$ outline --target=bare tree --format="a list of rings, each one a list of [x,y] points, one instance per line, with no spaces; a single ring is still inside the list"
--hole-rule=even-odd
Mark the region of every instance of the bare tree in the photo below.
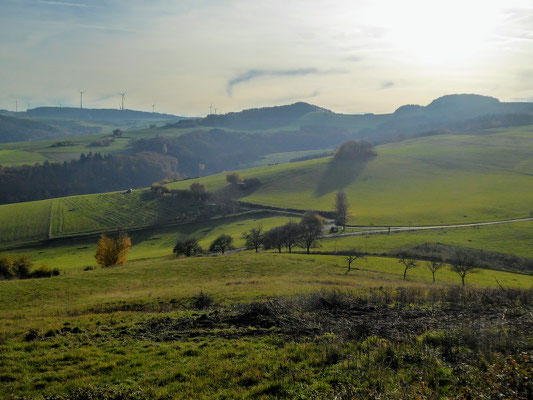
[[[235,184],[239,183],[243,181],[243,179],[239,173],[237,172],[228,172],[226,175],[226,181],[231,184]]]
[[[285,245],[284,229],[283,225],[279,227],[276,227],[269,230],[264,233],[263,238],[263,248],[266,250],[273,249],[277,249],[280,254],[284,245]]]
[[[306,212],[303,217],[299,225],[299,245],[305,248],[308,255],[310,252],[310,248],[315,245],[318,239],[322,236],[323,232],[323,219],[317,214],[310,212]]]
[[[465,279],[467,275],[476,272],[476,267],[474,259],[468,251],[464,249],[457,248],[449,261],[451,265],[451,270],[459,275],[461,279],[463,288],[465,285]]]
[[[255,249],[256,253],[257,253],[260,246],[262,245],[264,237],[263,230],[261,226],[257,226],[242,234],[242,239],[244,239],[246,243],[246,249]]]
[[[233,249],[233,239],[230,235],[224,234],[223,234],[219,236],[210,244],[209,251],[214,252],[220,252],[224,255],[225,251]]]
[[[351,264],[357,260],[360,259],[366,259],[365,255],[353,247],[352,249],[348,250],[344,257],[348,263],[348,268],[346,272],[346,274],[351,271]]]
[[[335,221],[336,225],[342,226],[344,230],[345,229],[347,222],[349,205],[347,199],[347,194],[341,190],[336,193],[335,198],[335,210],[336,216]]]
[[[430,261],[426,262],[427,269],[429,269],[432,274],[433,279],[433,283],[435,283],[435,273],[442,268],[445,264],[445,263],[437,261]]]
[[[191,238],[178,239],[173,251],[177,256],[181,255],[185,255],[186,257],[190,257],[198,254],[202,252],[202,249],[198,242],[198,238],[189,237]]]
[[[292,248],[299,242],[300,236],[300,227],[296,222],[290,221],[282,227],[282,235],[284,239],[284,244],[288,249],[289,253],[292,253]]]
[[[407,271],[410,269],[418,267],[418,263],[416,260],[409,258],[405,258],[407,257],[403,256],[399,259],[399,263],[403,264],[404,268],[403,279],[406,280]]]

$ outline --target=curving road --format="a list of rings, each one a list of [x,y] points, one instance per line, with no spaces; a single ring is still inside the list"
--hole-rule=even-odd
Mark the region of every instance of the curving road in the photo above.
[[[437,225],[415,226],[351,226],[347,225],[346,228],[353,228],[362,229],[361,231],[340,233],[336,234],[327,234],[323,237],[353,236],[372,234],[377,234],[405,232],[423,230],[430,230],[456,228],[474,227],[495,225],[529,221],[533,221],[533,217],[529,217],[527,218],[512,219],[506,220],[474,223],[453,224],[445,225]],[[332,224],[327,224],[328,230]]]

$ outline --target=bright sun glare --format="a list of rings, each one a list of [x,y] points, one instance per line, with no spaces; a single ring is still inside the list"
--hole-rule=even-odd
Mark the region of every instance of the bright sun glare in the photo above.
[[[385,13],[383,8],[372,7],[369,14],[370,20],[374,20],[384,31],[384,40],[393,50],[411,58],[414,62],[419,63],[447,66],[478,60],[488,48],[491,36],[502,21],[502,14],[494,2],[479,0],[452,0],[444,2],[417,0],[403,2],[391,2]]]

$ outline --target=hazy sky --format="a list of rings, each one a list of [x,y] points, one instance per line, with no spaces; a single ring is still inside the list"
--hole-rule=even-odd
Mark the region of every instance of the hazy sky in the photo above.
[[[17,98],[22,109],[39,105],[79,105],[78,89],[86,90],[83,101],[86,107],[119,107],[119,92],[126,91],[126,108],[150,110],[155,102],[157,111],[186,115],[204,115],[211,103],[221,112],[236,111],[246,108],[306,101],[340,112],[390,112],[405,103],[426,104],[434,98],[451,93],[480,93],[506,100],[533,101],[533,1],[449,0],[405,0],[399,1],[231,0],[123,0],[0,0],[0,108],[14,109]]]

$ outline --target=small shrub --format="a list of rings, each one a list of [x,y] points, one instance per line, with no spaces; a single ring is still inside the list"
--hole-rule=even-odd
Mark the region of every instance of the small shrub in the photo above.
[[[184,255],[188,257],[194,256],[202,252],[202,249],[198,242],[198,239],[194,238],[187,238],[183,239],[178,239],[173,251],[177,256]]]
[[[21,255],[13,259],[13,269],[14,275],[20,279],[28,278],[33,265],[29,256],[25,255]]]
[[[57,276],[61,273],[59,271],[57,268],[51,269],[49,266],[45,265],[41,265],[38,267],[30,273],[30,277],[33,278],[44,278],[48,277]]]
[[[205,294],[202,290],[197,296],[193,297],[192,302],[192,307],[199,310],[205,309],[211,307],[215,302],[213,298],[209,295]]]
[[[243,179],[238,172],[228,172],[226,175],[226,181],[231,184],[237,184],[242,182],[243,180]]]
[[[92,266],[85,266],[83,269],[83,271],[88,271],[96,269]]]
[[[33,329],[30,329],[26,335],[25,334],[24,340],[28,342],[37,339],[39,335],[37,330],[32,328]]]
[[[127,254],[131,246],[131,240],[127,234],[119,234],[117,238],[110,237],[106,235],[102,235],[98,243],[98,248],[95,256],[97,263],[103,267],[111,267],[109,266],[124,264],[127,259]]]
[[[5,255],[7,256],[0,256],[0,278],[7,279],[8,279],[12,278],[15,274],[13,268],[13,259],[12,257]]]

